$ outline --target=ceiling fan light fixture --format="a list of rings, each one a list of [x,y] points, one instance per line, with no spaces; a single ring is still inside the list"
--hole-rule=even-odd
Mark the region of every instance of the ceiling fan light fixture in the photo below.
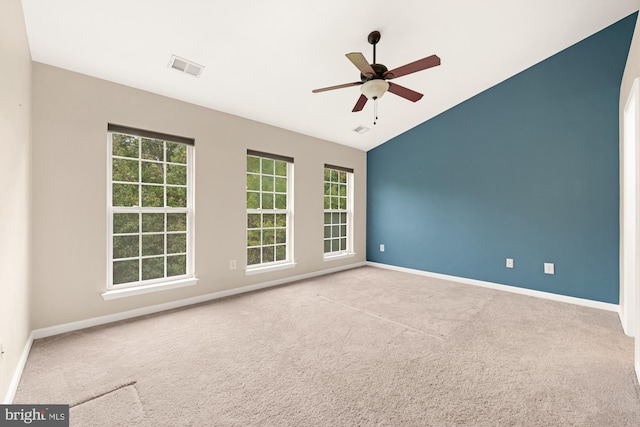
[[[388,89],[389,87],[389,83],[382,79],[374,79],[366,82],[361,86],[361,93],[369,99],[373,99],[373,100],[381,98]]]

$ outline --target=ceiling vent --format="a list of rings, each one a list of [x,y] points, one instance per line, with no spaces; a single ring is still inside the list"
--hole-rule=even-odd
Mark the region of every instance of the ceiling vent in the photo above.
[[[371,129],[361,125],[354,129],[353,130],[353,131],[359,133],[359,134],[363,134],[367,132],[367,131]]]
[[[195,77],[199,77],[205,67],[180,57],[172,55],[170,62],[168,66],[171,68],[193,76]]]

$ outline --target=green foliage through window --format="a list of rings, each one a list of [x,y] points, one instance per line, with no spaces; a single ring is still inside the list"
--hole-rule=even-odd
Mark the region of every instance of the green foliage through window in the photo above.
[[[112,229],[111,252],[112,285],[129,284],[187,275],[188,229],[188,166],[188,145],[118,133],[111,133],[111,213]]]
[[[324,168],[324,254],[340,253],[348,250],[349,228],[349,194],[348,189],[350,173],[344,171],[328,168]]]
[[[247,194],[246,198],[247,216],[247,266],[278,262],[287,260],[287,247],[288,203],[289,202],[288,189],[288,162],[254,155],[247,155]]]

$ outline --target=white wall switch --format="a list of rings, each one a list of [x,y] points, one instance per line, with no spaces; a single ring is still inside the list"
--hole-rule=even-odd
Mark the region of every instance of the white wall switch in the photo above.
[[[230,260],[229,266],[230,268],[230,270],[235,270],[237,266],[236,260]]]
[[[380,252],[384,252],[385,251],[385,247],[384,244],[380,244]]]
[[[554,271],[554,263],[544,263],[544,273],[547,274],[551,274],[551,275],[555,274]]]
[[[511,258],[507,258],[506,261],[506,268],[514,268],[514,260]]]

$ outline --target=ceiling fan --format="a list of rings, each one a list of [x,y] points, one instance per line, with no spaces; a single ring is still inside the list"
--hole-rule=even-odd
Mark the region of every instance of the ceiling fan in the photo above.
[[[316,93],[337,89],[360,85],[362,94],[356,103],[352,111],[357,112],[363,109],[368,99],[377,100],[387,91],[413,102],[420,100],[424,95],[394,83],[386,81],[392,79],[440,65],[440,58],[436,55],[432,55],[389,71],[385,65],[376,63],[376,45],[379,41],[381,36],[379,31],[372,31],[368,37],[368,41],[373,47],[373,63],[369,64],[363,54],[359,52],[353,52],[345,55],[360,71],[360,81],[311,90]]]

